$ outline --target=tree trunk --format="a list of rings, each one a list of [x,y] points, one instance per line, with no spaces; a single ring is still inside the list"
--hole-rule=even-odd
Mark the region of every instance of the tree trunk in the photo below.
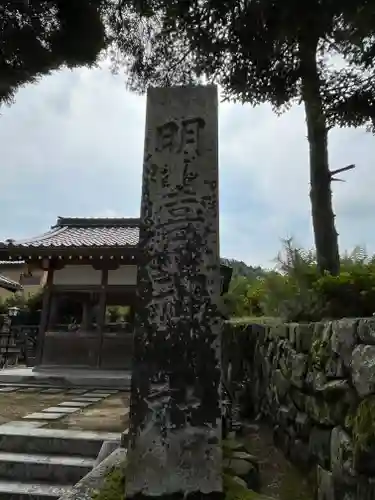
[[[311,185],[310,196],[312,208],[312,216],[318,269],[321,274],[328,272],[333,275],[338,275],[340,268],[340,261],[338,243],[338,235],[335,228],[335,217],[332,205],[331,178],[329,168],[327,138],[328,140],[328,132],[320,92],[320,79],[316,59],[316,44],[312,44],[315,46],[301,47],[302,75],[302,93],[305,109],[309,145],[310,165],[310,179]]]

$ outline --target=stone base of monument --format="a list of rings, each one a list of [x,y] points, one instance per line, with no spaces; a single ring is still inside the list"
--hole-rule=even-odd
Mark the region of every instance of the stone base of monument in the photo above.
[[[112,371],[83,369],[59,368],[21,368],[17,367],[0,370],[0,384],[34,385],[38,386],[59,387],[91,387],[107,389],[129,389],[131,380],[131,371]]]

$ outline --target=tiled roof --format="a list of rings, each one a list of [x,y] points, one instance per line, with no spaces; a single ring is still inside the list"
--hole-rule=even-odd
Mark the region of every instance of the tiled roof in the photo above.
[[[14,292],[22,289],[22,286],[17,282],[9,279],[4,276],[0,275],[0,288],[6,289],[6,290]]]
[[[67,218],[59,217],[55,226],[52,226],[51,230],[39,236],[29,239],[16,241],[12,240],[8,240],[0,244],[0,248],[27,248],[56,249],[88,247],[94,248],[123,247],[136,247],[139,241],[139,219],[119,218]]]

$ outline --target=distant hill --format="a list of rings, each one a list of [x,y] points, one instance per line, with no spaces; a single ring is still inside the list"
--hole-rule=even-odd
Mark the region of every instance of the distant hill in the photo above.
[[[264,276],[265,272],[261,267],[257,266],[258,267],[249,266],[245,263],[243,261],[239,261],[234,259],[221,258],[221,263],[232,268],[233,270],[232,279],[239,277],[245,277],[249,279],[255,279],[258,277]]]

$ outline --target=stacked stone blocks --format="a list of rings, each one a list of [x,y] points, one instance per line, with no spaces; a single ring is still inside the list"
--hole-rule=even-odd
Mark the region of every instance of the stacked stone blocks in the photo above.
[[[245,381],[246,396],[241,403],[272,423],[275,442],[293,462],[310,470],[316,468],[319,500],[364,500],[375,498],[375,318],[347,319],[306,324],[244,325],[227,323],[223,341],[223,367],[231,366],[232,382]]]

